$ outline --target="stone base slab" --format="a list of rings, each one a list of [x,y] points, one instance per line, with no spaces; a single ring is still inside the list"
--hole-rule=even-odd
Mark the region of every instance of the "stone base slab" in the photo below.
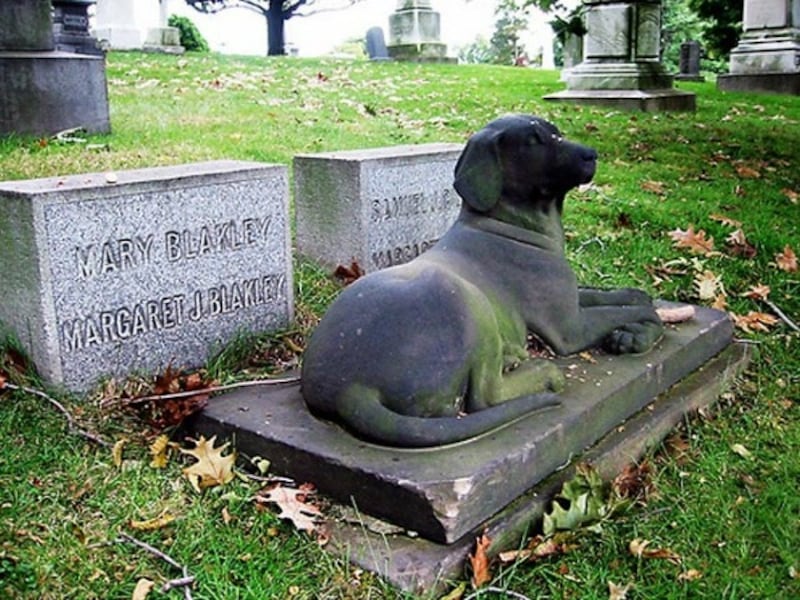
[[[312,481],[321,492],[435,542],[452,543],[474,529],[674,385],[727,347],[732,339],[732,326],[726,313],[697,306],[695,320],[670,328],[654,349],[644,356],[612,356],[596,352],[591,362],[577,356],[558,361],[568,379],[560,408],[530,414],[497,430],[465,442],[431,449],[400,449],[384,447],[359,440],[335,424],[315,418],[308,412],[297,385],[235,391],[218,397],[188,425],[195,435],[233,437],[239,451],[268,458],[276,474],[289,476],[299,482]]]
[[[749,362],[749,347],[734,343],[700,369],[676,385],[581,455],[567,468],[556,472],[521,496],[505,509],[454,543],[445,545],[397,533],[381,533],[380,523],[358,518],[332,524],[330,542],[327,548],[335,554],[345,557],[360,567],[378,574],[395,586],[409,593],[442,593],[448,582],[464,577],[467,556],[474,546],[475,539],[485,531],[492,541],[489,553],[493,556],[502,551],[519,547],[521,542],[539,522],[553,497],[560,491],[564,483],[574,477],[576,464],[589,463],[606,480],[611,480],[627,465],[635,462],[649,450],[657,446],[675,426],[688,416],[713,404]]]
[[[110,131],[110,123],[104,57],[53,51],[49,52],[0,52],[0,118],[0,136],[8,134],[33,135],[51,135],[70,128],[80,127],[91,133],[106,133]]]
[[[662,90],[568,90],[544,96],[544,100],[582,104],[605,106],[625,110],[635,110],[647,112],[672,111],[696,111],[696,97],[694,93],[673,89],[664,89]]]
[[[735,74],[719,75],[717,79],[717,86],[719,90],[733,92],[757,92],[793,95],[800,95],[800,73],[765,73],[763,74]]]

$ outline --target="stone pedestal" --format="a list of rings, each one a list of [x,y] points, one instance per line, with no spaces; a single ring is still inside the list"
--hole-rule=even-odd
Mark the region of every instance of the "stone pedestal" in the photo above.
[[[90,132],[106,132],[110,130],[104,58],[55,50],[50,0],[3,0],[0,4],[0,80],[3,84],[0,88],[0,136],[11,134],[34,135],[49,135],[78,126]]]
[[[800,0],[744,0],[744,33],[737,47],[732,50],[730,60],[730,74],[718,77],[718,88],[727,91],[760,91],[800,95]]]
[[[53,10],[53,33],[56,50],[99,56],[103,56],[103,51],[98,47],[97,40],[90,35],[88,10],[91,5],[95,4],[95,0],[52,0]]]
[[[440,41],[440,14],[432,9],[431,0],[399,0],[395,13],[389,16],[389,39],[388,50],[389,56],[397,60],[419,62],[455,62],[446,56],[447,49],[446,45]]]
[[[546,96],[547,100],[575,102],[649,111],[662,110],[695,110],[695,95],[674,89],[672,76],[667,73],[660,61],[661,0],[642,0],[627,2],[608,0],[584,0],[587,33],[584,37],[583,62],[568,73],[566,91]]]
[[[182,54],[184,50],[180,43],[179,30],[167,26],[167,16],[166,0],[97,0],[95,36],[109,48],[116,50],[139,50],[177,54]],[[157,7],[158,13],[152,12]]]

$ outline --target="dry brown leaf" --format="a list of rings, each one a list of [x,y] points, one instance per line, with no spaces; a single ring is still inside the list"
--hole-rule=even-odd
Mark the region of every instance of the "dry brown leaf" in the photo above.
[[[492,580],[490,569],[490,560],[488,556],[488,550],[491,544],[491,540],[484,532],[480,537],[476,538],[475,552],[468,556],[469,562],[472,572],[471,582],[474,588],[479,588]]]
[[[307,489],[298,489],[285,487],[280,484],[270,489],[263,491],[257,496],[257,500],[263,502],[269,502],[277,505],[280,511],[277,518],[290,520],[296,529],[310,533],[315,533],[321,512],[318,507],[307,502],[307,497],[314,493]]]
[[[438,599],[440,600],[461,600],[465,594],[467,586],[466,582],[462,582],[450,592],[444,596]]]
[[[800,194],[792,189],[785,188],[780,191],[790,200],[791,203],[796,204],[798,203],[798,198],[800,198]]]
[[[145,600],[154,586],[154,582],[148,579],[144,578],[140,578],[137,582],[131,598],[131,600]]]
[[[223,507],[221,514],[223,522],[226,525],[230,524],[232,517],[229,512],[227,508],[228,507]]]
[[[694,285],[698,295],[699,299],[704,301],[711,300],[724,291],[722,287],[721,277],[709,270],[705,270],[702,274],[698,273],[694,279]]]
[[[719,214],[713,214],[709,215],[710,220],[716,221],[724,225],[735,228],[739,228],[742,226],[742,222],[726,216]]]
[[[751,311],[746,315],[738,315],[734,313],[730,313],[734,321],[735,326],[744,331],[750,333],[757,331],[768,332],[770,327],[776,325],[780,320],[771,314],[753,311]]]
[[[761,173],[757,170],[752,168],[741,164],[736,166],[736,171],[739,176],[743,178],[756,179],[761,177]]]
[[[782,252],[775,255],[775,259],[777,267],[782,270],[788,272],[796,272],[798,268],[797,256],[790,246],[787,244]]]
[[[667,233],[673,241],[673,246],[677,248],[684,248],[688,249],[693,253],[708,256],[713,253],[714,244],[713,237],[706,237],[706,233],[703,229],[695,232],[692,225],[686,230],[677,229]]]
[[[650,548],[651,541],[637,538],[629,542],[629,550],[632,555],[638,558],[653,559],[662,559],[677,564],[681,564],[681,556],[666,548]]]
[[[226,456],[222,455],[231,442],[227,442],[218,448],[214,447],[216,436],[207,441],[202,435],[199,440],[189,440],[197,444],[194,449],[179,449],[183,453],[192,456],[199,461],[188,467],[183,469],[183,473],[198,493],[205,488],[226,484],[234,478],[233,467],[236,458],[235,451]]]
[[[613,582],[609,580],[608,582],[609,596],[609,600],[626,600],[628,591],[632,588],[632,584],[618,585]]]
[[[121,467],[123,460],[123,452],[124,446],[129,440],[126,438],[122,438],[113,445],[112,450],[112,459],[113,463],[117,468]]]
[[[731,446],[731,450],[739,456],[747,460],[753,460],[753,455],[743,444],[737,443],[732,445]]]
[[[717,296],[714,301],[711,305],[712,308],[723,311],[727,310],[727,296],[723,293]]]
[[[339,280],[345,285],[349,285],[358,279],[362,277],[365,273],[363,269],[357,261],[353,260],[349,267],[344,265],[339,265],[334,272],[334,277]]]
[[[643,190],[653,193],[657,195],[662,196],[666,195],[666,184],[660,181],[646,180],[641,183],[640,186]]]
[[[158,530],[166,526],[175,521],[177,517],[168,509],[164,509],[159,516],[142,521],[130,520],[130,527],[135,530],[146,531]]]
[[[757,284],[759,285],[752,286],[745,292],[740,295],[744,297],[750,298],[756,300],[766,300],[771,290],[770,287],[762,284]]]
[[[172,448],[177,448],[178,445],[169,441],[169,436],[162,434],[155,439],[150,445],[149,450],[152,458],[151,461],[150,466],[154,468],[165,468],[167,463],[169,450]]]
[[[532,562],[545,558],[566,553],[571,547],[555,538],[559,536],[545,538],[544,536],[538,535],[531,539],[527,548],[503,552],[498,555],[499,560],[503,563],[507,563],[525,560]]]
[[[678,575],[678,581],[684,581],[688,582],[697,580],[703,577],[701,572],[695,569],[690,569]]]
[[[626,466],[612,482],[611,487],[616,497],[646,502],[648,498],[652,496],[654,489],[651,477],[651,470],[648,462],[645,460],[638,464],[630,464]]]
[[[734,256],[738,256],[746,258],[753,258],[757,253],[756,249],[747,239],[742,229],[736,229],[726,238],[727,246],[729,253]]]

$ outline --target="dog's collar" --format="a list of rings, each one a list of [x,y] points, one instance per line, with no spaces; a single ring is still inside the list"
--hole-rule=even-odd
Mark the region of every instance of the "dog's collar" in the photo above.
[[[467,226],[489,233],[501,236],[510,239],[548,251],[559,254],[563,254],[563,249],[561,244],[544,234],[526,229],[506,222],[463,211],[459,219]]]

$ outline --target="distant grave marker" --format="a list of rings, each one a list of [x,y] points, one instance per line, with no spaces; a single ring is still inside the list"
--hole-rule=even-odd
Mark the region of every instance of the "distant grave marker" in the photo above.
[[[295,156],[294,160],[297,249],[301,253],[332,268],[356,261],[366,273],[409,261],[431,247],[456,219],[462,202],[453,188],[453,169],[463,147],[459,144],[426,144]]]
[[[102,375],[124,375],[136,370],[162,369],[171,362],[177,367],[201,365],[218,343],[225,343],[240,332],[283,328],[293,319],[293,295],[288,216],[288,179],[286,167],[233,161],[214,162],[120,172],[115,178],[97,174],[0,183],[0,262],[6,289],[0,301],[0,319],[14,330],[47,381],[81,391]]]
[[[372,60],[390,60],[385,40],[383,30],[379,27],[372,27],[367,31],[366,38],[366,48],[368,56]]]

